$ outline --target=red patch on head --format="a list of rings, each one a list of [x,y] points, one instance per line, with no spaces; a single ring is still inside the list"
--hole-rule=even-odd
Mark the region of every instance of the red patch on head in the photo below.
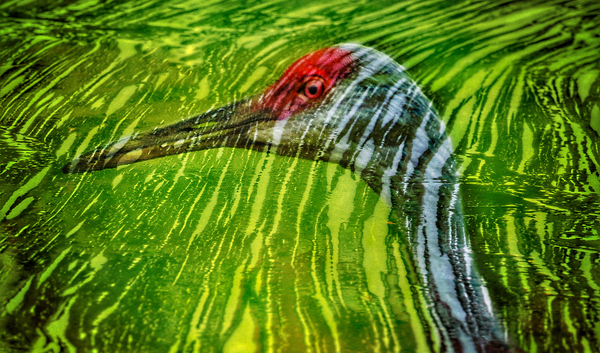
[[[280,120],[287,119],[293,114],[302,110],[324,97],[340,80],[346,77],[351,73],[353,66],[353,59],[349,51],[339,48],[325,48],[309,54],[301,58],[291,65],[276,83],[266,89],[260,104],[262,109],[269,110]]]

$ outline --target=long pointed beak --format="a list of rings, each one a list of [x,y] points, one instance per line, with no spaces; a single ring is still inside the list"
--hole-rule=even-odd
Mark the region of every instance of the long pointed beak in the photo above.
[[[260,124],[276,120],[272,115],[262,110],[256,109],[252,99],[247,99],[162,128],[158,128],[150,132],[134,135],[86,153],[77,157],[70,163],[64,166],[62,170],[65,173],[76,173],[113,168],[118,166],[180,153],[223,147],[234,147],[257,148],[259,144],[267,144],[250,138],[249,132]]]

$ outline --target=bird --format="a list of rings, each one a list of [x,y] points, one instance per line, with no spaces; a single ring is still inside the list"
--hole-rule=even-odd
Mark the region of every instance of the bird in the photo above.
[[[513,351],[504,330],[495,314],[483,279],[475,267],[465,229],[461,206],[456,160],[453,155],[452,142],[435,108],[404,68],[387,55],[373,48],[351,43],[332,46],[309,53],[295,61],[277,81],[258,94],[167,126],[136,134],[108,144],[76,157],[62,168],[64,173],[76,173],[96,171],[180,153],[225,147],[248,149],[295,158],[336,163],[360,176],[394,211],[398,221],[396,225],[407,238],[433,322],[440,338],[440,347],[431,347],[435,350],[464,352]]]

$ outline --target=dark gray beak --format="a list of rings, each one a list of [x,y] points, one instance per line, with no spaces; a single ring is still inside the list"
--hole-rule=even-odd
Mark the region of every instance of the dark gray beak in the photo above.
[[[62,168],[63,173],[76,173],[106,169],[142,161],[181,153],[223,147],[236,147],[258,149],[268,143],[254,140],[250,132],[257,129],[261,125],[267,124],[276,120],[269,112],[257,108],[256,99],[247,99],[162,128],[158,128],[150,132],[133,135],[76,157],[73,161]]]

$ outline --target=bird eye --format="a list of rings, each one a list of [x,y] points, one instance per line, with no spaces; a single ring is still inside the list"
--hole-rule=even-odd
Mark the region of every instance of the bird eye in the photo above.
[[[313,99],[319,98],[323,93],[324,89],[324,86],[322,81],[318,79],[312,79],[308,81],[305,83],[304,93],[308,98]]]

